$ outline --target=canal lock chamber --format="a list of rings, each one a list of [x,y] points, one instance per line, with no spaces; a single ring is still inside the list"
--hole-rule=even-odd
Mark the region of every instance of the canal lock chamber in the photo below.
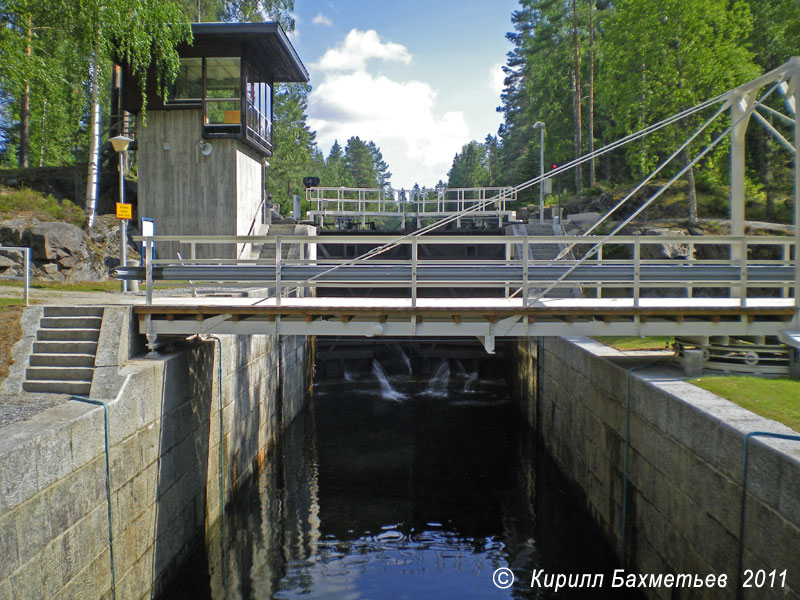
[[[207,543],[161,593],[163,598],[481,598],[485,597],[548,598],[554,590],[531,584],[535,573],[606,574],[607,584],[615,565],[611,548],[583,508],[584,502],[539,442],[521,398],[536,391],[535,361],[520,351],[530,344],[500,343],[494,355],[488,355],[477,340],[316,339],[314,384],[311,400],[268,451],[262,470],[241,485],[222,517],[207,529]],[[557,597],[623,597],[617,589],[560,590]],[[507,588],[503,574],[502,569],[510,569],[515,582]]]

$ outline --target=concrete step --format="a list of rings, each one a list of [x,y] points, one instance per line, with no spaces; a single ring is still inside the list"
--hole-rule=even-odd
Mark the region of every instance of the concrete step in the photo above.
[[[58,367],[31,367],[26,369],[26,381],[41,380],[78,381],[91,382],[93,375],[93,368],[84,368],[60,366]]]
[[[99,329],[39,329],[37,332],[37,340],[42,341],[92,341],[96,342],[99,338]]]
[[[52,353],[54,354],[34,353],[30,355],[30,366],[35,367],[77,367],[92,368],[94,365],[95,355],[90,353],[84,354]]]
[[[44,317],[40,319],[40,328],[55,328],[78,329],[100,329],[102,322],[102,317],[88,316],[62,316],[58,317]]]
[[[52,393],[69,394],[88,395],[91,388],[91,382],[54,380],[28,380],[23,383],[23,390],[30,392],[43,393]]]
[[[87,306],[44,306],[44,317],[59,317],[80,316],[103,317],[103,307]]]
[[[59,340],[57,341],[35,341],[33,345],[33,352],[37,354],[89,354],[93,357],[96,353],[97,345],[97,341],[65,341]]]

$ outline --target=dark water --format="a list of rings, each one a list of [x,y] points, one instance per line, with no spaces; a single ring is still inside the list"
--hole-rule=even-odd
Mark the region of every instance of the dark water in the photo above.
[[[534,568],[553,573],[605,573],[608,581],[615,565],[609,561],[610,553],[568,491],[568,487],[546,455],[537,449],[530,430],[514,410],[502,382],[477,382],[473,376],[441,373],[434,383],[396,376],[382,383],[373,375],[342,382],[316,385],[313,403],[294,423],[270,457],[265,471],[250,483],[228,510],[223,528],[214,528],[215,541],[181,573],[166,598],[329,598],[333,599],[420,598],[620,598],[619,590],[560,591],[557,595],[529,587]],[[517,582],[504,591],[494,586],[491,575],[500,567],[511,567]]]

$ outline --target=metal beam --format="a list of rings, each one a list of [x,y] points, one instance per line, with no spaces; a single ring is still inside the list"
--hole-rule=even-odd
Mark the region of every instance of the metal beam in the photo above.
[[[625,322],[582,321],[530,322],[521,319],[513,326],[500,333],[494,323],[466,321],[456,324],[452,320],[438,321],[427,319],[422,323],[412,324],[408,321],[387,321],[382,323],[377,320],[353,321],[344,323],[340,320],[316,320],[311,322],[282,318],[279,329],[276,321],[246,319],[217,321],[214,326],[189,320],[181,321],[152,320],[152,331],[160,336],[188,336],[196,334],[274,335],[376,337],[479,338],[490,349],[495,338],[514,338],[580,336],[776,336],[795,326],[780,320],[751,322],[745,318],[733,321],[704,321],[686,320],[679,322],[670,320],[660,321],[648,319],[644,323],[635,319]],[[139,322],[141,332],[146,334],[146,325],[143,320]]]
[[[766,130],[783,146],[792,154],[796,153],[795,147],[768,121],[756,110],[753,111],[753,115]]]

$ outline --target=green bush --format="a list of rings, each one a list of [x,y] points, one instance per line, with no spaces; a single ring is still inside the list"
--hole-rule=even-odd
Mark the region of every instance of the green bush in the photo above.
[[[38,218],[46,220],[54,220],[67,222],[83,228],[85,222],[85,215],[80,208],[68,200],[58,201],[51,195],[45,196],[38,192],[23,187],[19,190],[0,188],[0,215],[4,218],[10,218],[23,213],[31,213]]]

